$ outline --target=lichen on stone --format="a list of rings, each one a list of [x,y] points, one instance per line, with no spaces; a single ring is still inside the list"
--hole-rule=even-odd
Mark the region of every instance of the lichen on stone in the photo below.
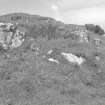
[[[25,34],[24,32],[21,32],[17,29],[13,28],[12,29],[15,29],[13,30],[15,31],[11,30],[11,26],[12,27],[16,27],[12,24],[10,23],[1,23],[0,26],[0,43],[4,49],[13,48],[15,48],[21,46],[21,45],[24,40],[24,38],[23,38]]]

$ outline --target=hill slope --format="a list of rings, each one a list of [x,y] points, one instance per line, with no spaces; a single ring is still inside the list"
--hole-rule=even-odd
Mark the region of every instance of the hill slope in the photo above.
[[[102,104],[104,105],[105,101],[105,59],[105,36],[94,33],[95,26],[92,26],[92,32],[89,24],[88,30],[84,24],[84,26],[69,24],[65,24],[61,22],[48,17],[44,17],[36,15],[31,15],[23,13],[15,13],[11,14],[0,16],[0,105],[95,105]]]

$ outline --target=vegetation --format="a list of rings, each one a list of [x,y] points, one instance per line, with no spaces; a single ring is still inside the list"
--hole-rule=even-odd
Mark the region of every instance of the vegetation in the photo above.
[[[18,14],[11,14],[4,16],[0,17],[0,21],[5,22],[15,23],[14,27],[10,27],[10,31],[16,33],[18,29],[19,31],[17,32],[21,32],[25,33],[25,40],[20,47],[5,51],[1,44],[0,49],[0,105],[69,105],[73,104],[82,105],[99,105],[93,102],[101,101],[101,102],[105,103],[105,64],[105,37],[101,35],[104,35],[104,31],[99,25],[87,24],[85,26],[73,25],[68,25],[61,22],[57,22],[56,20],[46,17],[42,17],[35,15],[29,15],[20,13]],[[73,63],[69,61],[60,53],[71,53],[78,57],[84,58],[84,62],[80,65]],[[83,36],[85,32],[89,37],[90,39],[88,43],[76,41],[79,40],[79,35]],[[96,37],[102,41],[102,47],[96,49],[96,46],[94,46],[93,42]],[[49,58],[54,58],[59,61],[59,64],[48,61]],[[52,50],[54,51],[50,54],[47,53]],[[92,32],[96,33],[92,37]],[[4,54],[5,57],[1,56]]]
[[[89,24],[85,24],[86,29],[95,33],[96,34],[102,35],[105,34],[105,31],[98,25]]]
[[[11,17],[12,22],[13,21],[17,21],[22,19],[22,17],[20,16],[13,16],[15,17]]]

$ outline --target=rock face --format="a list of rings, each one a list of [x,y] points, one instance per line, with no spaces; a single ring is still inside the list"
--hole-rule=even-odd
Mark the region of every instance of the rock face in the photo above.
[[[104,105],[105,101],[104,99],[105,97],[105,63],[105,36],[95,34],[89,30],[84,26],[75,25],[71,24],[65,24],[48,17],[43,17],[39,16],[20,13],[13,14],[9,14],[4,16],[0,16],[0,105],[100,105]]]
[[[24,40],[24,38],[25,34],[21,32],[17,29],[16,29],[14,25],[10,23],[0,23],[0,44],[4,49],[13,48],[21,46],[21,45]]]

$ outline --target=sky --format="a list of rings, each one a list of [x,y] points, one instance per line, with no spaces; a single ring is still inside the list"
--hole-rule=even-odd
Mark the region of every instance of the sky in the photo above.
[[[63,21],[64,23],[71,24],[97,24],[105,28],[105,0],[0,0],[0,15],[3,15],[8,13],[21,12],[33,14],[37,14],[38,15],[51,17],[56,19],[57,20]]]

